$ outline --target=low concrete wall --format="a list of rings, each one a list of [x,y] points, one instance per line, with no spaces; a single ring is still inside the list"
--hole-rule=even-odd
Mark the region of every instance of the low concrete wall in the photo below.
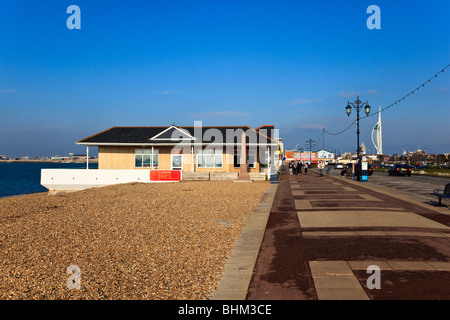
[[[183,180],[190,181],[192,180],[197,181],[203,181],[210,180],[210,173],[208,172],[183,172]]]
[[[210,180],[234,180],[238,178],[238,173],[236,172],[210,172]]]
[[[250,180],[257,181],[266,181],[267,179],[267,174],[261,173],[249,173],[249,176]]]
[[[236,180],[239,176],[239,172],[183,172],[183,180],[189,181],[192,180],[201,180],[205,181],[210,180]],[[267,181],[267,174],[261,173],[249,172],[250,180],[259,181]]]
[[[201,180],[205,181],[210,180],[234,180],[238,179],[239,173],[237,172],[183,172],[183,180]],[[267,175],[263,173],[249,173],[250,180],[259,181],[267,181]]]

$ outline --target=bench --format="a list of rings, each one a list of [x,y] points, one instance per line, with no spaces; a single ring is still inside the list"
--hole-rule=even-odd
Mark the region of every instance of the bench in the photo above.
[[[435,189],[432,195],[439,197],[439,205],[443,205],[441,203],[441,199],[444,198],[450,198],[450,183],[446,184],[446,185],[444,190],[440,189]]]

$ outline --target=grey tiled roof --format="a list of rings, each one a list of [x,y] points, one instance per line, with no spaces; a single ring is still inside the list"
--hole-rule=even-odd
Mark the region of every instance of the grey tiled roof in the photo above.
[[[171,126],[167,127],[114,127],[80,140],[76,143],[89,145],[102,144],[175,144],[182,141],[191,142],[199,142],[199,139],[203,139],[203,143],[219,142],[228,143],[241,143],[242,131],[246,132],[247,138],[247,143],[274,143],[268,136],[273,135],[274,126],[264,126],[257,129],[253,129],[247,126],[204,126],[202,127]]]

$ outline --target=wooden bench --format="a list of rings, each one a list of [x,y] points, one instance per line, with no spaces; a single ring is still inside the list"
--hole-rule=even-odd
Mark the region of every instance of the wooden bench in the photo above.
[[[444,198],[450,198],[450,183],[446,184],[446,185],[444,190],[440,189],[435,189],[432,195],[439,197],[439,205],[443,205],[441,203],[441,199]]]

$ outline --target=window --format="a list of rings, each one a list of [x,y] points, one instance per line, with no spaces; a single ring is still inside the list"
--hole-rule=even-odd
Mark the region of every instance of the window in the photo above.
[[[183,155],[179,154],[172,154],[171,157],[171,169],[174,170],[182,170],[183,164]]]
[[[139,168],[142,167],[158,167],[159,161],[159,153],[158,149],[153,149],[153,153],[152,154],[152,149],[135,149],[135,167]]]
[[[249,168],[254,168],[256,167],[257,155],[257,151],[255,150],[249,150],[246,161],[248,169]],[[238,153],[238,150],[235,150],[234,153],[234,168],[239,168],[240,166],[240,150]]]
[[[222,150],[212,149],[210,150],[198,150],[197,157],[197,161],[199,169],[200,168],[222,168],[222,161],[223,157]]]
[[[257,157],[257,153],[256,150],[254,150],[250,149],[247,156],[247,162],[248,168],[255,168],[256,166]]]

